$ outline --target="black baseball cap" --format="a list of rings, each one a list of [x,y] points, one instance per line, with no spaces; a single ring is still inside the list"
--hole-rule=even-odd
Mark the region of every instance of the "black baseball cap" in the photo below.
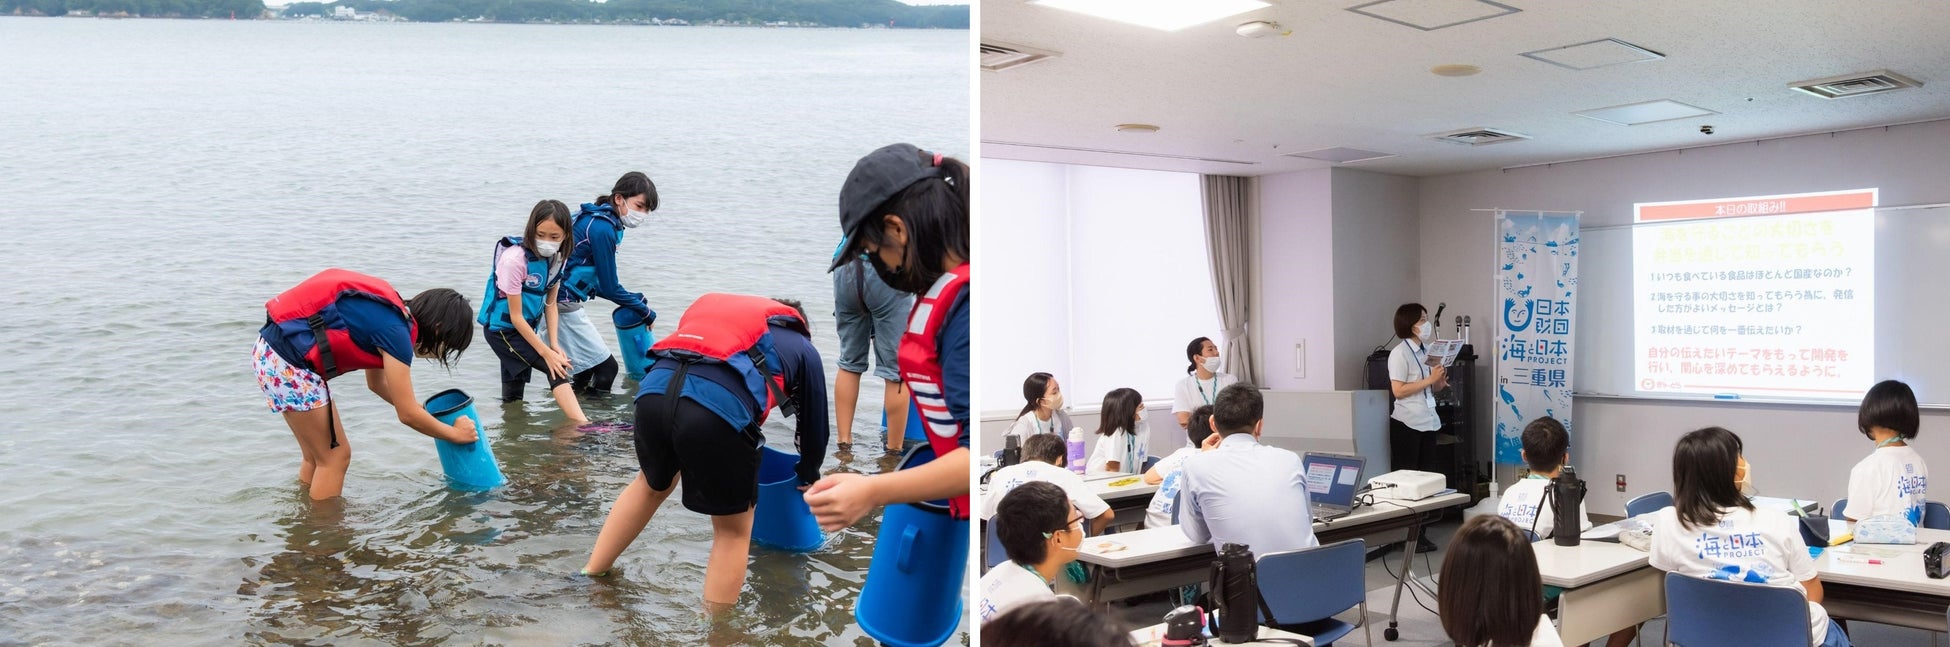
[[[939,175],[940,154],[926,152],[911,144],[901,143],[886,146],[872,152],[859,160],[843,184],[839,200],[840,220],[844,239],[829,272],[851,260],[860,253],[859,231],[876,209],[916,182]]]

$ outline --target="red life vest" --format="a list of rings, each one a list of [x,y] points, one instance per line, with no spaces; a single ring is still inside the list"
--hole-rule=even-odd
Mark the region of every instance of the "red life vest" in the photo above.
[[[911,390],[912,400],[920,412],[930,445],[938,458],[962,447],[958,441],[967,432],[965,423],[956,420],[950,413],[945,397],[944,371],[940,359],[939,339],[949,311],[966,288],[971,274],[971,265],[965,263],[939,278],[927,293],[919,296],[911,313],[908,326],[900,341],[898,362],[903,379]],[[957,519],[969,519],[969,496],[964,494],[950,500],[950,514]]]
[[[322,271],[268,301],[266,307],[269,321],[285,331],[285,338],[303,353],[309,368],[328,380],[350,371],[383,368],[383,356],[360,348],[352,339],[336,307],[340,299],[352,296],[371,299],[396,306],[408,324],[410,337],[417,342],[417,327],[399,294],[384,280],[351,271],[333,268]],[[310,343],[303,342],[298,333],[308,331]],[[318,343],[321,336],[327,343]]]
[[[754,401],[762,403],[752,425],[754,429],[764,422],[772,408],[779,407],[787,415],[797,415],[786,395],[781,361],[768,336],[770,323],[782,323],[803,333],[810,329],[795,309],[772,299],[745,295],[710,293],[700,297],[684,312],[675,331],[657,341],[651,348],[652,354],[688,362],[707,361],[728,364],[745,376]],[[667,391],[681,391],[681,383],[672,383]]]

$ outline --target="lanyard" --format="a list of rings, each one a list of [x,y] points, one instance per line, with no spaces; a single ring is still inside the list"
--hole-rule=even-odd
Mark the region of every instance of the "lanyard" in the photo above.
[[[1040,572],[1029,566],[1022,564],[1019,562],[1014,562],[1023,569],[1033,574],[1049,588],[1053,591],[1054,588],[1053,581],[1041,575]]]
[[[1418,353],[1418,350],[1410,340],[1404,340],[1404,345],[1408,346],[1411,353],[1411,357],[1415,360],[1415,364],[1420,368],[1422,378],[1425,379],[1429,377],[1429,368],[1426,363],[1426,353]],[[1424,344],[1423,349],[1427,348]]]
[[[1878,443],[1875,449],[1879,449],[1892,443],[1897,442],[1905,442],[1901,435],[1897,435],[1879,442]]]
[[[1190,377],[1192,377],[1201,397],[1205,404],[1214,404],[1211,394],[1207,393],[1202,382],[1198,379],[1195,373]],[[1214,395],[1218,390],[1216,385],[1219,374],[1215,372],[1212,381]]]

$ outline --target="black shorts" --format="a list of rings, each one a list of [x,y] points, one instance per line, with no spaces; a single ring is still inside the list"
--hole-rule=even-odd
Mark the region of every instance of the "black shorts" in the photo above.
[[[684,508],[698,513],[717,516],[739,514],[752,509],[757,499],[762,441],[732,427],[724,419],[692,400],[679,398],[672,421],[665,394],[641,395],[636,401],[634,440],[638,461],[647,484],[654,490],[668,490],[677,474],[682,474]]]
[[[570,382],[574,376],[568,374],[558,378],[549,372],[545,361],[520,333],[514,330],[492,330],[484,327],[484,335],[490,347],[500,359],[502,383],[525,383],[530,381],[532,372],[539,371],[548,381],[550,389]]]

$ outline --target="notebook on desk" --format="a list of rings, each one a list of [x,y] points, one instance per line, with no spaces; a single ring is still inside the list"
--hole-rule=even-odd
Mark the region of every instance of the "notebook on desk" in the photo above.
[[[1308,492],[1314,521],[1328,521],[1349,515],[1353,509],[1355,496],[1365,468],[1365,458],[1357,455],[1334,454],[1309,452],[1303,455],[1303,474]]]

